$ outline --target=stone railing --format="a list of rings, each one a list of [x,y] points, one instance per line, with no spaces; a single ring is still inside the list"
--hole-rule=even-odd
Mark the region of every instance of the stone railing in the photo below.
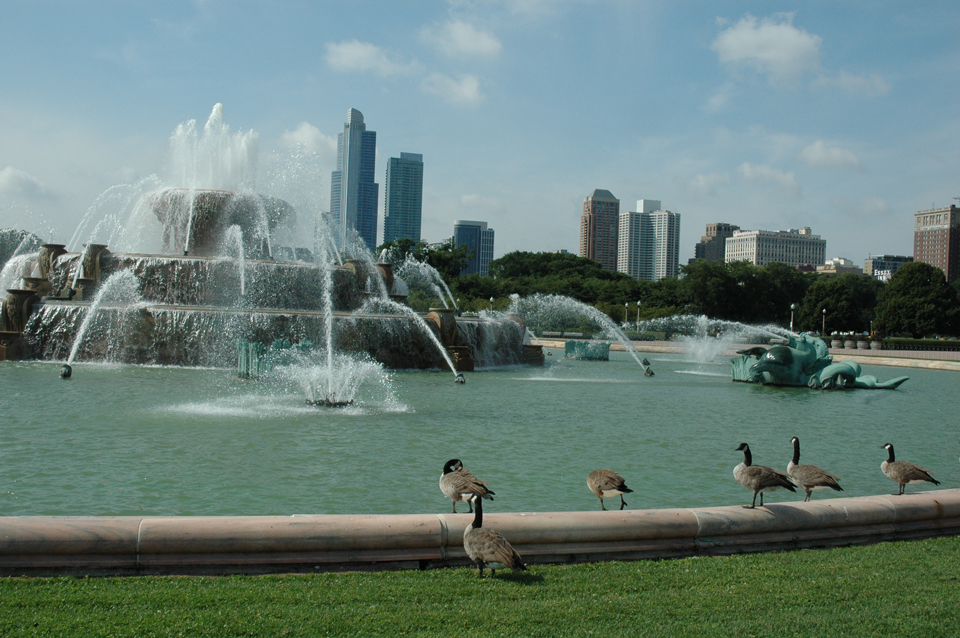
[[[416,515],[343,515],[234,517],[0,517],[0,575],[119,574],[200,574],[298,572],[341,570],[419,569],[468,564],[462,546],[463,529],[474,519],[470,514],[424,514]],[[895,496],[821,499],[810,502],[770,503],[754,510],[736,506],[706,508],[546,513],[485,513],[484,525],[502,532],[528,563],[564,563],[709,555],[851,545],[959,534],[960,530],[960,490],[938,490]]]

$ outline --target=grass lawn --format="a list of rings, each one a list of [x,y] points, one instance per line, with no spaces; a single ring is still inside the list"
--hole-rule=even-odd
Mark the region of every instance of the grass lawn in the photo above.
[[[479,580],[475,569],[275,576],[0,579],[0,636],[323,636],[327,635],[512,636],[874,636],[960,636],[960,536],[929,540],[837,549],[726,557],[556,566],[536,565],[521,574],[498,570],[497,577]]]

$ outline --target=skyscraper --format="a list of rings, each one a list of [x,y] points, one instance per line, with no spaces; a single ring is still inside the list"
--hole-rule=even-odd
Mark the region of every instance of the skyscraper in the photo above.
[[[917,211],[915,217],[914,260],[936,266],[943,270],[947,281],[951,282],[960,277],[960,209],[955,204],[948,207]]]
[[[453,238],[455,246],[465,245],[473,251],[473,255],[465,268],[461,271],[462,275],[478,273],[482,276],[489,276],[489,265],[493,258],[494,244],[494,229],[487,229],[487,223],[479,221],[457,220],[454,224],[454,233]]]
[[[618,255],[619,202],[609,190],[597,189],[584,201],[581,220],[579,256],[598,261],[605,270],[617,271]]]
[[[367,131],[362,113],[352,107],[348,112],[343,132],[338,134],[337,170],[332,172],[330,204],[331,216],[339,220],[341,246],[346,244],[347,230],[351,229],[356,231],[372,252],[376,246],[377,232],[378,184],[374,182],[376,142],[376,131]]]
[[[423,169],[422,154],[408,153],[401,153],[399,158],[390,158],[387,166],[385,186],[385,198],[383,236],[384,243],[405,237],[419,243],[421,235],[422,191]]]
[[[680,214],[661,209],[661,202],[656,200],[639,200],[637,204],[638,212],[625,212],[619,216],[618,270],[638,279],[653,281],[676,276],[679,254]]]

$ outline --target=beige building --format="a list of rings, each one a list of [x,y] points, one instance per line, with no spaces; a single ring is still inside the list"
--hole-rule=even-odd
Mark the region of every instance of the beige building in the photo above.
[[[740,230],[740,227],[729,223],[720,222],[706,225],[706,233],[695,246],[695,260],[703,259],[710,261],[725,261],[726,239],[733,236],[734,232]]]
[[[813,234],[808,226],[800,230],[792,229],[785,231],[767,231],[763,230],[747,231],[740,230],[734,231],[733,236],[726,239],[725,262],[747,261],[755,265],[762,266],[776,262],[796,267],[804,265],[821,265],[825,263],[826,241]]]
[[[840,257],[836,257],[821,265],[817,265],[816,270],[817,274],[856,274],[860,275],[864,274],[862,269],[851,260]]]

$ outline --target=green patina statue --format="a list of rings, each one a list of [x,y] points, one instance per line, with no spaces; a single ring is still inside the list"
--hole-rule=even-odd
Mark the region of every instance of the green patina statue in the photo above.
[[[804,386],[827,389],[857,388],[880,389],[895,389],[910,377],[899,377],[883,382],[871,375],[862,375],[861,366],[855,362],[842,362],[834,363],[824,342],[820,339],[802,333],[797,336],[789,336],[789,345],[779,345],[768,348],[758,347],[738,351],[739,357],[731,360],[734,381],[771,385]]]

